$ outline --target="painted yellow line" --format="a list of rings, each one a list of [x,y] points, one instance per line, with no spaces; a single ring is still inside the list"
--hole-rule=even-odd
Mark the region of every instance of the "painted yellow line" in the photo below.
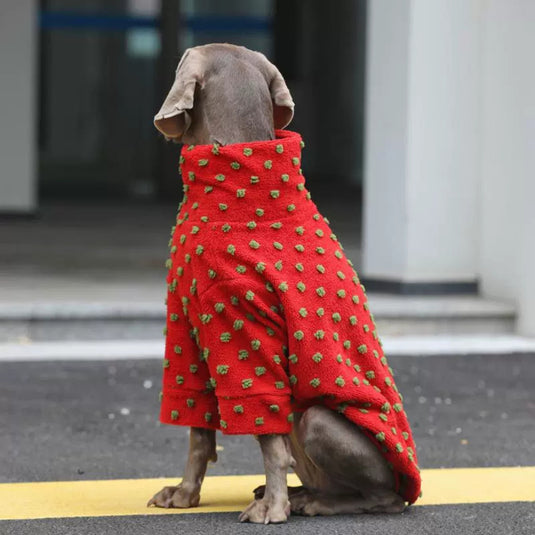
[[[202,513],[241,511],[252,498],[252,489],[264,483],[264,475],[248,475],[244,476],[217,476],[207,477],[203,486],[200,506],[192,509],[174,509],[146,508],[145,504],[152,495],[165,485],[176,485],[177,479],[148,479],[11,483],[0,484],[0,520],[72,517],[96,517],[129,515]],[[424,495],[416,504],[420,505],[436,505],[524,501],[535,501],[535,467],[502,467],[498,468],[475,468],[431,469],[422,471]],[[292,473],[288,479],[290,485],[298,485],[300,480]]]

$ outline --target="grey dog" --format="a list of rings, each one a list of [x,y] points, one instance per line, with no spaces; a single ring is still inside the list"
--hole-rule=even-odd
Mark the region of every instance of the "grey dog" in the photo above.
[[[258,435],[265,467],[266,485],[255,489],[255,498],[239,517],[241,522],[268,523],[285,522],[291,512],[306,515],[329,515],[347,513],[398,513],[404,510],[405,502],[395,490],[394,476],[377,448],[358,427],[341,415],[322,406],[312,406],[300,415],[296,414],[293,430],[289,435]],[[284,80],[277,68],[260,53],[229,44],[211,44],[188,49],[179,62],[174,83],[155,120],[156,127],[169,139],[190,144],[228,144],[275,139],[274,129],[286,126],[293,117],[294,103]],[[163,488],[149,501],[148,506],[185,508],[199,505],[201,488],[208,462],[217,460],[215,431],[191,427],[189,454],[182,482],[176,486]],[[287,488],[287,470],[292,466],[304,486]]]

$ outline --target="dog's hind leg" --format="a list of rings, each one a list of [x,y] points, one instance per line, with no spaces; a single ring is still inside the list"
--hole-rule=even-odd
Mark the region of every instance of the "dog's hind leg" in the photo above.
[[[312,406],[296,420],[291,437],[292,453],[296,461],[295,471],[306,488],[301,492],[292,494],[290,500],[293,512],[308,515],[325,514],[376,512],[394,513],[404,511],[405,502],[395,490],[395,478],[386,461],[376,447],[360,429],[341,415],[322,406]]]
[[[184,476],[180,484],[176,486],[171,486],[165,487],[151,498],[147,505],[168,508],[172,507],[179,508],[183,508],[194,507],[198,505],[200,500],[200,492],[209,461],[217,461],[215,434],[214,430],[191,427],[190,432],[190,439],[188,459],[186,465]]]

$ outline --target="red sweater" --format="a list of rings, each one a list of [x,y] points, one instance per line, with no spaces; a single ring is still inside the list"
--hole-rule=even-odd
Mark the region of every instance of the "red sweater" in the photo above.
[[[220,429],[229,434],[290,433],[293,413],[316,403],[338,411],[366,431],[395,470],[403,497],[412,504],[421,490],[415,448],[407,418],[379,340],[363,288],[334,234],[311,200],[300,169],[302,140],[297,133],[277,130],[275,140],[222,146],[184,146],[180,160],[185,193],[172,234],[168,279],[168,316],[161,413],[163,423]]]

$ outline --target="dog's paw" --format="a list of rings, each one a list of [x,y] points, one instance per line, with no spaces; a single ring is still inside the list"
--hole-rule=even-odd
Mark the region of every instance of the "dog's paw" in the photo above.
[[[305,489],[303,491],[295,494],[290,497],[291,511],[292,513],[305,516],[315,516],[319,514],[323,514],[316,496],[312,493]]]
[[[279,503],[272,499],[261,498],[253,501],[241,514],[239,518],[239,522],[249,522],[262,524],[277,523],[282,523],[286,522],[290,513],[290,502],[287,500]]]
[[[182,483],[177,486],[171,486],[165,487],[151,498],[147,504],[147,506],[153,506],[165,508],[184,508],[195,507],[199,504],[200,498],[199,490],[185,487]]]

